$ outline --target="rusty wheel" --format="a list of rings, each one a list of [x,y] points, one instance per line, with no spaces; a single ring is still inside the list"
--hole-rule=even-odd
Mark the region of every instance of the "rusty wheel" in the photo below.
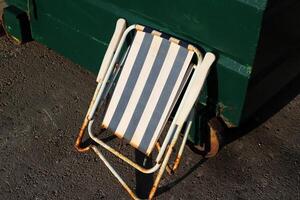
[[[225,125],[223,124],[221,119],[217,117],[214,117],[208,121],[208,134],[203,145],[194,145],[193,148],[194,148],[201,154],[206,158],[210,158],[216,156],[223,144],[223,136],[225,128]]]
[[[208,124],[209,128],[209,149],[205,157],[208,158],[216,156],[220,149],[223,144],[223,135],[225,128],[222,122],[219,118],[216,117],[209,120]]]

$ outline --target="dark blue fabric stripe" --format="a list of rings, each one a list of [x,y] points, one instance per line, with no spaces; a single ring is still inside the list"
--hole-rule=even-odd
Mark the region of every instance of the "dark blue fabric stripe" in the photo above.
[[[180,40],[179,43],[179,45],[185,48],[189,48],[188,47],[189,44],[187,42]]]
[[[161,94],[159,98],[158,102],[150,119],[150,120],[140,144],[139,145],[139,149],[145,153],[149,146],[152,139],[154,133],[161,118],[163,112],[168,102],[173,89],[180,73],[182,67],[187,56],[188,52],[188,50],[182,47],[180,47],[174,63],[172,67],[171,71],[164,86]]]
[[[143,30],[144,32],[152,34],[150,33],[154,30],[152,28],[145,26]]]
[[[163,39],[169,40],[170,37],[171,36],[165,33],[161,33],[160,37],[165,38]]]
[[[125,132],[124,138],[125,138],[129,141],[131,140],[136,129],[140,121],[140,119],[148,102],[151,93],[158,77],[164,62],[169,49],[170,45],[169,41],[163,39],[161,43],[156,57],[154,61],[153,66],[148,67],[152,67],[144,87],[141,95],[139,99],[136,107],[132,117],[130,120],[129,124]]]
[[[172,139],[174,136],[178,128],[178,124],[177,126],[176,124],[171,134],[171,138],[170,136],[171,140],[170,139],[169,144],[172,140]],[[139,147],[139,150],[144,153],[146,154],[147,152],[148,146],[144,146],[146,147]],[[151,153],[150,151],[149,155]]]
[[[143,66],[151,44],[154,37],[150,34],[146,33],[143,39],[140,49],[138,53],[131,71],[123,91],[120,99],[109,124],[108,126],[110,130],[115,131],[116,131],[117,128],[120,121],[121,120],[128,103],[133,91],[135,85],[139,75]]]

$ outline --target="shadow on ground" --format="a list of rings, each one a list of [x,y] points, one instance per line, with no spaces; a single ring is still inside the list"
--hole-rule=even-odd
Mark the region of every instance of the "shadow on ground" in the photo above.
[[[277,113],[284,107],[293,100],[296,96],[300,94],[300,75],[299,75],[287,85],[269,101],[261,107],[258,112],[255,113],[253,117],[248,120],[247,123],[243,124],[241,127],[228,129],[227,130],[225,138],[225,143],[228,144],[249,133],[264,123],[273,116]],[[297,112],[297,110],[294,111]]]

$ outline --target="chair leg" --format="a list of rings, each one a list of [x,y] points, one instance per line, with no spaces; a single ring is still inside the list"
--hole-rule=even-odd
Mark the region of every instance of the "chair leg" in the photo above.
[[[180,163],[181,159],[184,149],[188,136],[188,134],[191,128],[193,119],[194,111],[193,109],[190,115],[187,122],[187,126],[184,132],[184,136],[178,152],[175,160],[173,166],[167,164],[166,169],[167,173],[170,175],[174,174],[178,167]],[[159,142],[157,142],[156,145],[156,147],[158,150],[159,151],[161,147]]]
[[[116,178],[131,197],[131,198],[135,200],[139,200],[139,199],[132,190],[120,176],[114,169],[107,160],[102,154],[96,146],[92,145],[93,146],[90,146],[98,156],[104,163],[106,166]],[[164,172],[166,168],[171,155],[173,150],[174,144],[173,145],[171,144],[168,148],[166,155],[164,159],[161,167],[156,177],[155,181],[149,194],[149,200],[153,199],[154,196],[157,190],[161,179]]]
[[[184,149],[186,142],[187,142],[188,134],[191,128],[194,114],[194,110],[193,109],[189,116],[187,123],[187,126],[185,130],[183,139],[179,150],[176,158],[172,169],[174,173],[176,171],[180,163],[181,159]]]
[[[167,163],[166,170],[169,175],[172,175],[173,174],[173,170],[171,166],[168,164]],[[156,146],[157,150],[160,151],[161,147],[160,143],[158,142],[157,141]]]
[[[157,190],[161,179],[164,172],[166,168],[171,155],[175,144],[176,142],[173,141],[169,147],[165,156],[162,164],[156,177],[155,181],[149,194],[149,200],[153,199],[154,196]],[[92,145],[93,146],[90,146],[102,161],[103,161],[106,166],[117,179],[121,184],[126,191],[128,192],[132,199],[137,200],[139,199],[126,183],[114,169],[107,160],[102,154],[96,146]]]
[[[155,180],[152,188],[149,195],[149,199],[151,200],[154,196],[157,190],[161,179],[164,172],[168,165],[168,163],[174,147],[176,143],[180,133],[182,126],[178,126],[170,145],[169,146],[164,159],[161,167]],[[178,153],[174,164],[172,168],[171,167],[172,172],[176,171],[177,167],[178,168],[181,158],[187,139],[187,137],[191,127],[194,113],[194,109],[193,108],[189,115],[188,119],[188,123],[186,128],[185,131],[183,140]]]
[[[164,172],[166,169],[168,165],[169,160],[172,153],[175,145],[177,141],[182,126],[177,126],[176,129],[175,133],[170,145],[169,145],[166,153],[160,168],[153,185],[151,190],[149,194],[149,199],[152,200],[158,188],[159,184]],[[90,146],[109,169],[111,172],[117,179],[132,198],[133,199],[139,199],[126,183],[114,169],[102,154],[98,149],[96,146],[92,145],[93,146]],[[191,126],[191,122],[190,120],[188,126],[185,131],[185,135],[182,143],[176,160],[173,169],[177,170],[176,169],[178,166],[187,138],[187,133],[188,133]],[[158,144],[157,148],[160,148],[159,142]]]
[[[91,147],[98,156],[104,163],[106,166],[117,179],[121,184],[126,191],[128,192],[132,199],[137,200],[139,199],[126,183],[114,169],[102,154],[96,146],[91,146]]]
[[[77,151],[82,152],[88,151],[90,148],[90,146],[86,147],[81,147],[82,141],[84,134],[86,128],[89,122],[88,118],[86,116],[85,118],[81,128],[80,129],[80,130],[75,143],[75,147]]]
[[[90,120],[89,117],[91,110],[95,102],[95,101],[100,89],[101,83],[98,83],[94,93],[93,97],[91,101],[86,115],[83,123],[81,127],[75,143],[75,148],[80,152],[85,152],[89,150],[90,149],[89,145],[88,147],[81,147],[83,137],[86,129]]]
[[[162,164],[157,175],[151,190],[149,196],[149,200],[153,199],[154,196],[157,190],[161,179],[164,172],[166,168],[172,152],[173,150],[174,145],[171,144],[168,148],[168,149]]]
[[[184,137],[179,150],[177,154],[176,158],[173,164],[174,165],[167,164],[166,166],[166,170],[169,175],[173,175],[177,169],[180,163],[182,155],[187,139],[188,133],[190,131],[186,131],[188,132],[184,134]],[[156,144],[156,149],[157,147],[158,151],[161,149],[160,143],[158,141]]]

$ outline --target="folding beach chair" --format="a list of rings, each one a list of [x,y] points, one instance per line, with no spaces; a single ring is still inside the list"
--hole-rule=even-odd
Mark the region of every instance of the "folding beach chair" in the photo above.
[[[145,26],[137,25],[132,25],[127,28],[125,19],[119,19],[117,23],[116,28],[102,63],[97,79],[98,84],[75,145],[78,150],[82,152],[91,149],[96,153],[134,200],[138,198],[114,169],[100,151],[99,146],[107,150],[139,171],[146,174],[158,172],[149,196],[149,200],[153,198],[165,169],[175,171],[178,166],[192,122],[193,107],[199,95],[210,68],[215,59],[213,53],[206,53],[203,59],[200,51],[191,45]],[[92,128],[95,113],[98,107],[103,106],[109,94],[111,94],[107,106],[100,124],[103,129],[108,129],[121,139],[148,156],[152,155],[153,149],[158,149],[154,163],[151,168],[146,168],[131,160],[102,141],[93,133]],[[175,162],[172,166],[168,164],[171,155],[180,133],[183,133],[183,139]],[[82,141],[87,126],[89,137],[99,145],[82,146]],[[163,130],[173,111],[175,114],[161,145],[157,141],[161,139]],[[134,37],[126,51],[122,48],[130,35]],[[173,110],[176,103],[176,113]]]

